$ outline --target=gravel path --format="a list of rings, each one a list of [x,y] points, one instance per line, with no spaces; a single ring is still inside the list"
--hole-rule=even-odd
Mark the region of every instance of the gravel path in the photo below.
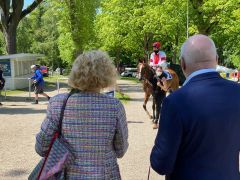
[[[17,97],[10,97],[8,101],[4,102],[4,106],[0,107],[0,180],[23,180],[27,179],[28,175],[39,160],[39,156],[35,152],[34,148],[35,140],[35,134],[39,131],[40,125],[45,116],[47,105],[47,101],[43,98],[40,99],[40,103],[37,105],[32,105],[30,101],[25,101],[25,98],[20,96],[28,96],[28,92],[27,94],[22,94]],[[144,94],[142,90],[141,84],[136,84],[130,81],[119,80],[118,83],[121,90],[125,93],[130,96],[131,100],[124,105],[126,110],[129,130],[129,148],[125,156],[121,159],[119,161],[120,168],[123,180],[146,180],[147,178],[149,163],[149,157],[155,138],[157,131],[152,129],[151,121],[142,108]],[[165,177],[157,175],[152,169],[151,171],[150,180],[163,180]],[[50,96],[57,94],[57,91],[49,92]],[[148,109],[150,109],[151,102],[149,102]],[[60,91],[64,91],[67,89],[63,89]]]

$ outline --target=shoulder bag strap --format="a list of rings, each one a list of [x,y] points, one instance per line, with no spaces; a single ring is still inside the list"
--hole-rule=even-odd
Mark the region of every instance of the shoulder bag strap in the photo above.
[[[69,97],[73,94],[79,92],[78,90],[72,89],[70,93],[68,93],[66,98],[65,98],[61,109],[60,116],[59,124],[59,128],[58,132],[55,133],[52,139],[48,148],[47,154],[46,155],[42,166],[37,178],[37,180],[39,180],[43,169],[47,160],[51,149],[53,144],[56,139],[56,138],[60,137],[62,133],[61,134],[62,128],[62,122],[64,114],[64,111]]]
[[[65,99],[62,106],[60,115],[59,126],[59,136],[61,136],[62,132],[62,122],[64,114],[64,111],[68,100],[71,95],[75,93],[79,93],[80,91],[76,89],[72,89]]]

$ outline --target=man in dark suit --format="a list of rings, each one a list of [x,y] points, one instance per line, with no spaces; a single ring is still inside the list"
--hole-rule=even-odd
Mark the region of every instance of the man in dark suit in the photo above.
[[[182,88],[176,91],[164,99],[161,112],[160,121],[160,126],[150,158],[152,168],[158,173],[162,175],[166,175],[166,179],[171,180],[240,180],[240,164],[239,160],[240,156],[240,85],[236,83],[222,78],[215,70],[217,63],[217,55],[214,43],[209,37],[202,35],[196,35],[189,38],[183,45],[181,51],[181,64],[183,72],[187,78]]]

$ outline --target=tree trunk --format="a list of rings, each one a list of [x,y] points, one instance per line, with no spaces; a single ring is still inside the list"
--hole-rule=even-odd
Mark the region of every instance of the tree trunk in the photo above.
[[[13,26],[11,27],[10,27],[6,30],[4,32],[5,41],[6,45],[6,49],[8,54],[15,54],[17,53],[16,44],[16,36],[17,28]]]
[[[116,51],[116,65],[117,69],[119,69],[120,61],[120,53],[121,49],[119,48],[117,48]]]
[[[17,27],[21,19],[23,18],[34,10],[43,0],[34,0],[31,5],[29,5],[26,9],[22,11],[24,4],[24,0],[11,0],[13,1],[7,0],[0,0],[0,31],[2,31],[3,32],[6,45],[6,49],[8,54],[14,54],[17,52],[16,41]]]
[[[198,27],[199,34],[202,34],[208,36],[209,34],[209,33],[206,27]]]

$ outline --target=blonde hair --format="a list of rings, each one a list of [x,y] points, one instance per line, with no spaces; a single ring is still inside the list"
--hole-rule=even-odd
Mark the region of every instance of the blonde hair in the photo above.
[[[115,67],[112,61],[106,52],[101,51],[97,50],[98,51],[94,51],[86,52],[78,56],[73,64],[68,83],[71,87],[76,88],[83,91],[93,91],[105,88],[112,86],[114,86],[116,82],[117,75]]]

